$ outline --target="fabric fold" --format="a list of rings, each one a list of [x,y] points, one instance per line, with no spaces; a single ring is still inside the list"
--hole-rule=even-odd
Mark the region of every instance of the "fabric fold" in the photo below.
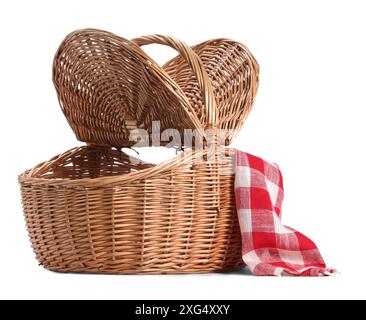
[[[281,223],[281,210],[284,194],[282,173],[277,165],[242,151],[236,150],[235,189],[236,205],[242,237],[242,254],[243,260],[253,274],[265,276],[273,275],[278,276],[288,275],[303,276],[315,276],[330,275],[335,273],[335,269],[327,268],[317,247],[311,240],[301,233]]]

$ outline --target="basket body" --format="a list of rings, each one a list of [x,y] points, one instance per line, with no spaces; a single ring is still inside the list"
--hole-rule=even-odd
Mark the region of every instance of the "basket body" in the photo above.
[[[27,227],[33,248],[39,263],[48,269],[64,272],[80,272],[126,274],[184,273],[211,272],[229,270],[242,265],[241,254],[241,237],[235,207],[233,188],[234,179],[231,173],[217,175],[217,170],[230,169],[232,164],[229,160],[220,165],[205,163],[195,165],[182,159],[174,159],[161,166],[158,172],[153,172],[154,166],[147,164],[137,165],[129,162],[129,157],[118,151],[112,149],[96,147],[83,147],[58,157],[51,161],[22,174],[19,178]],[[95,182],[100,177],[112,179],[106,183]],[[218,181],[211,179],[212,176],[220,176]],[[85,186],[84,180],[90,180],[89,184]]]

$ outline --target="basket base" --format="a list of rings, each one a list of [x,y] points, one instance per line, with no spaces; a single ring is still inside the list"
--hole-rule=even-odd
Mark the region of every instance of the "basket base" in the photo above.
[[[233,272],[238,270],[242,270],[245,266],[245,265],[242,261],[238,261],[237,265],[230,265],[222,267],[200,267],[189,269],[156,269],[124,270],[103,270],[94,269],[96,270],[85,268],[87,269],[75,269],[44,267],[46,270],[57,273],[66,273],[83,274],[102,275],[100,274],[109,275],[147,275],[161,275],[196,274],[219,273]]]

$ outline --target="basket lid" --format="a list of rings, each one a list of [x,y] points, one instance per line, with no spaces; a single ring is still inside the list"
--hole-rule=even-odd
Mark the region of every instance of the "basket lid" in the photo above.
[[[255,58],[246,46],[241,43],[228,39],[222,38],[206,41],[192,47],[193,51],[199,56],[207,72],[212,85],[218,112],[217,123],[217,127],[223,130],[222,134],[226,144],[230,144],[242,127],[245,120],[251,111],[256,95],[259,82],[259,66]],[[199,93],[199,87],[192,70],[184,59],[180,55],[166,63],[163,67],[170,77],[180,86],[191,105],[195,106],[196,111],[201,122],[207,123],[204,113],[202,113],[204,101]]]
[[[105,31],[90,29],[74,31],[64,39],[55,55],[53,67],[53,79],[61,107],[71,127],[79,140],[92,144],[125,147],[136,145],[136,141],[131,141],[130,134],[136,128],[145,129],[151,139],[153,132],[154,121],[160,121],[160,133],[167,129],[177,129],[183,139],[185,129],[196,129],[202,134],[207,126],[217,125],[221,129],[234,129],[227,138],[229,142],[240,128],[253,103],[258,83],[258,66],[254,58],[246,47],[238,43],[223,39],[208,41],[193,47],[193,52],[189,47],[173,38],[161,36],[143,37],[130,41]],[[170,45],[179,51],[180,55],[161,67],[139,47],[152,42]],[[170,143],[166,140],[162,145]]]

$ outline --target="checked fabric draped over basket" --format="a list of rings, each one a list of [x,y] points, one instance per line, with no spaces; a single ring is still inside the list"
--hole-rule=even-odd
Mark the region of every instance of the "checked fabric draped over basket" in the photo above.
[[[234,173],[222,174],[223,170],[233,167],[231,157],[220,158],[215,156],[224,151],[229,155],[234,151],[227,146],[240,129],[253,104],[257,89],[259,68],[255,59],[245,46],[235,41],[224,39],[211,40],[191,47],[174,38],[158,35],[137,38],[131,41],[104,31],[88,29],[73,32],[64,39],[55,55],[53,66],[53,80],[62,110],[77,139],[88,144],[65,152],[19,175],[26,223],[33,249],[40,264],[49,269],[65,272],[133,273],[172,273],[209,272],[229,270],[242,265],[240,229],[235,208]],[[178,131],[183,140],[185,129],[195,129],[203,142],[203,148],[185,151],[172,159],[157,165],[141,162],[124,153],[120,148],[133,146],[136,142],[130,140],[131,133],[138,128],[146,130],[150,142],[153,138],[153,121],[160,121],[161,131],[172,128]],[[166,45],[178,51],[179,55],[160,67],[140,47],[151,43]],[[197,163],[193,161],[197,156],[207,159],[211,160]],[[227,132],[224,141],[219,136],[220,130]]]

